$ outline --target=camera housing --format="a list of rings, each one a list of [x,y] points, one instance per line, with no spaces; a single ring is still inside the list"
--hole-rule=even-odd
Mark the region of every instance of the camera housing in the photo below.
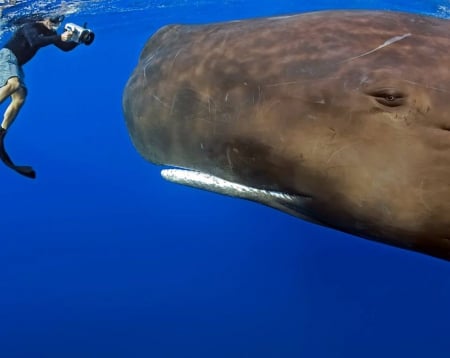
[[[94,41],[95,35],[93,31],[85,27],[86,25],[82,26],[72,23],[67,23],[65,26],[65,30],[68,31],[72,32],[72,36],[71,40],[78,43],[83,43],[86,45],[90,45]]]

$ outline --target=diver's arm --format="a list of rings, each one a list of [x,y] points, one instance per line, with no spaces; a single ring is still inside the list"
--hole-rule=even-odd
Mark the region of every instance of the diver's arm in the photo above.
[[[23,34],[26,39],[31,47],[43,47],[54,43],[59,40],[61,40],[60,36],[55,33],[50,35],[45,36],[36,29],[36,27],[30,24],[23,27]]]
[[[57,40],[54,43],[55,46],[64,51],[70,51],[72,50],[79,45],[79,44],[73,41],[63,41],[60,36],[59,36]]]
[[[59,35],[55,32],[49,35],[45,35],[41,33],[33,26],[25,26],[23,29],[23,33],[25,37],[29,43],[31,47],[43,47],[48,45],[53,44],[63,51],[69,51],[74,49],[78,44],[78,43],[71,41],[64,41],[62,38],[63,34]]]

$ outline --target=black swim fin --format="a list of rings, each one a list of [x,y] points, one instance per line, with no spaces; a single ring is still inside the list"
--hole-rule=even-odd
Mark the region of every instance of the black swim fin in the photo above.
[[[4,147],[4,138],[6,134],[6,130],[2,128],[0,128],[0,158],[4,163],[6,165],[20,174],[24,176],[33,179],[37,178],[36,177],[36,173],[31,166],[17,166],[13,163],[11,159],[7,153]]]

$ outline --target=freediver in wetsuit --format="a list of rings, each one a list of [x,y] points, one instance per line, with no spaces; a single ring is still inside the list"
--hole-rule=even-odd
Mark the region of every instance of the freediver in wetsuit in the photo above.
[[[24,73],[22,67],[27,62],[32,59],[39,49],[52,44],[64,51],[72,51],[79,43],[71,41],[72,33],[69,31],[65,31],[59,36],[56,31],[64,19],[64,16],[57,17],[50,17],[40,21],[31,22],[21,26],[13,35],[0,51],[0,87],[0,104],[7,98],[11,96],[11,102],[8,106],[4,114],[0,129],[0,158],[6,165],[24,176],[31,178],[35,178],[36,174],[32,167],[28,166],[16,166],[9,157],[4,147],[4,139],[8,129],[16,118],[25,101],[27,90],[24,81]]]

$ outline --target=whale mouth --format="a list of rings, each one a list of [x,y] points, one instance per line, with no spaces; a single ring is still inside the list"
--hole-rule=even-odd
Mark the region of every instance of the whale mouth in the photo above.
[[[275,191],[260,189],[229,181],[200,171],[177,168],[171,168],[161,170],[161,176],[165,179],[171,182],[224,195],[248,200],[256,202],[278,209],[309,221],[312,220],[303,214],[305,206],[312,200],[311,196],[300,194],[293,194]]]

